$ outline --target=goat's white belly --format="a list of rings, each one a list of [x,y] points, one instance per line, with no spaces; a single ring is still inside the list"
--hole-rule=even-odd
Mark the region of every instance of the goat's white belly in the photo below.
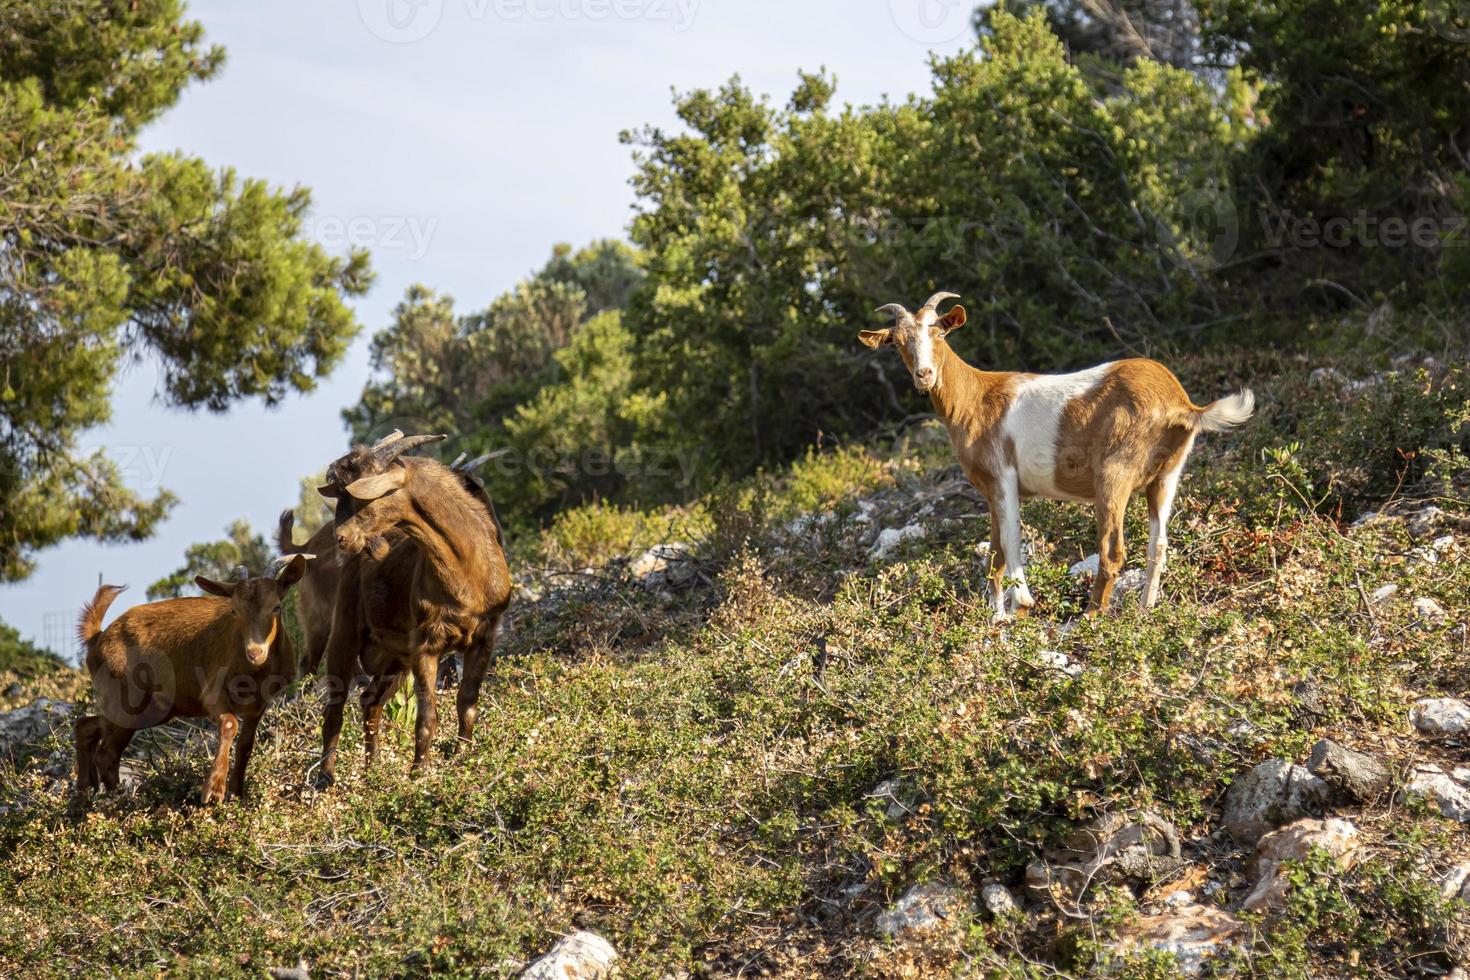
[[[1018,387],[1016,396],[1003,421],[1004,431],[1014,447],[1019,488],[1023,495],[1065,500],[1085,499],[1063,492],[1057,484],[1058,446],[1063,410],[1069,401],[1093,389],[1103,378],[1111,365],[1104,364],[1088,370],[1064,375],[1041,375],[1028,378]]]

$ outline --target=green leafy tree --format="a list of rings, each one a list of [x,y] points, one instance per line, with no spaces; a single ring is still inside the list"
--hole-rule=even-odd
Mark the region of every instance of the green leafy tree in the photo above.
[[[1244,212],[1241,249],[1265,303],[1276,309],[1377,305],[1386,300],[1414,303],[1428,301],[1462,309],[1470,266],[1464,246],[1470,242],[1463,220],[1470,202],[1470,110],[1470,7],[1448,0],[1201,0],[1209,51],[1222,63],[1237,64],[1260,92],[1255,114],[1259,135],[1238,162],[1236,181]]]
[[[228,526],[226,539],[195,544],[186,548],[184,566],[149,586],[147,593],[149,600],[178,597],[188,594],[197,594],[194,578],[201,575],[220,581],[232,581],[242,566],[251,577],[263,575],[274,554],[273,546],[264,536],[253,531],[248,521],[238,520]]]
[[[616,315],[643,280],[637,253],[623,243],[603,241],[578,251],[559,245],[543,268],[477,313],[457,315],[452,300],[422,286],[412,286],[394,311],[392,323],[372,339],[373,375],[358,404],[343,412],[354,439],[363,442],[395,426],[447,431],[455,437],[450,449],[477,452],[510,445],[526,450],[483,473],[510,520],[544,512],[554,500],[581,499],[609,489],[609,482],[602,470],[579,477],[584,446],[610,447],[625,434],[627,413],[608,407],[627,393],[631,344]],[[540,439],[561,422],[577,425],[576,433],[548,442],[532,442],[531,431]],[[584,343],[577,340],[584,330],[591,330]]]
[[[111,541],[147,538],[174,501],[165,491],[148,498],[128,488],[119,467],[102,453],[82,454],[80,435],[110,418],[111,383],[123,362],[146,356],[159,367],[162,400],[171,405],[220,411],[244,396],[275,403],[293,391],[305,391],[338,363],[357,327],[343,297],[363,292],[370,280],[365,253],[336,258],[298,236],[311,199],[303,188],[281,191],[181,154],[137,155],[137,132],[175,102],[189,82],[213,77],[224,60],[220,48],[205,46],[201,26],[185,19],[178,0],[0,0],[0,160],[15,162],[0,169],[0,483],[0,582],[27,577],[36,551],[74,535]]]

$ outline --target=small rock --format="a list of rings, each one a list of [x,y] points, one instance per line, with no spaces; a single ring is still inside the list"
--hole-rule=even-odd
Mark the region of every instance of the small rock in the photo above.
[[[912,812],[911,809],[900,795],[903,789],[903,783],[901,779],[894,778],[885,780],[867,794],[868,798],[887,802],[885,814],[889,819],[899,819]]]
[[[1142,916],[1121,928],[1110,945],[1110,950],[1116,957],[1139,953],[1150,949],[1174,955],[1177,970],[1184,976],[1199,976],[1209,958],[1219,955],[1236,945],[1243,931],[1242,924],[1234,917],[1221,909],[1199,905],[1191,905],[1154,915]]]
[[[1266,835],[1258,842],[1253,861],[1257,883],[1240,907],[1246,911],[1260,912],[1282,908],[1291,885],[1286,868],[1287,862],[1299,862],[1307,858],[1314,847],[1327,852],[1344,871],[1355,863],[1358,846],[1358,830],[1350,821],[1335,818],[1326,820],[1304,819]]]
[[[1144,569],[1133,568],[1122,571],[1115,583],[1115,595],[1122,596],[1141,591],[1144,587],[1146,579]]]
[[[274,980],[310,980],[309,968],[304,958],[298,958],[296,965],[291,967],[272,967],[267,971]]]
[[[1434,538],[1430,543],[1430,547],[1437,553],[1443,553],[1454,550],[1456,544],[1456,540],[1453,535],[1444,535]]]
[[[1389,583],[1380,587],[1372,592],[1369,597],[1370,603],[1374,605],[1380,605],[1399,591],[1399,586],[1395,583]]]
[[[999,882],[991,880],[982,884],[980,892],[981,902],[992,917],[998,920],[1022,913],[1021,907],[1007,887]]]
[[[1411,722],[1420,733],[1434,735],[1450,735],[1461,734],[1470,729],[1470,703],[1454,698],[1425,698],[1416,702],[1408,714]]]
[[[13,682],[8,686],[0,697],[7,699],[14,699],[18,698],[24,693],[24,689],[19,682]]]
[[[1441,626],[1448,620],[1448,614],[1442,606],[1435,600],[1428,597],[1421,597],[1414,600],[1413,605],[1413,611],[1416,618],[1424,627],[1431,628]]]
[[[911,524],[902,528],[887,528],[880,533],[876,542],[869,552],[870,559],[882,559],[905,541],[924,538],[927,532],[922,525]]]
[[[1333,366],[1314,368],[1309,374],[1308,379],[1309,385],[1316,386],[1337,385],[1345,380],[1344,375]]]
[[[896,939],[934,932],[951,924],[969,907],[968,898],[964,892],[945,882],[936,880],[910,888],[893,906],[876,917],[875,926],[879,934]]]
[[[1048,650],[1041,650],[1036,655],[1037,661],[1044,666],[1061,672],[1071,677],[1075,677],[1082,673],[1084,667],[1072,663],[1067,655],[1058,651]]]
[[[1098,574],[1100,560],[1099,555],[1094,553],[1069,567],[1068,575],[1074,578],[1094,577]]]
[[[608,941],[591,932],[580,931],[558,941],[546,955],[530,964],[521,975],[522,980],[598,980],[611,976],[618,953]]]
[[[1231,785],[1226,796],[1223,818],[1224,825],[1233,838],[1244,844],[1253,844],[1265,834],[1279,826],[1307,817],[1320,815],[1330,796],[1330,785],[1306,769],[1279,758],[1259,764]]]
[[[1036,901],[1063,900],[1076,904],[1091,885],[1124,883],[1150,885],[1169,878],[1187,864],[1181,857],[1181,841],[1177,830],[1172,823],[1157,813],[1146,811],[1138,814],[1120,813],[1109,814],[1074,832],[1059,847],[1049,851],[1045,860],[1033,862],[1026,870],[1026,890]]]
[[[1470,861],[1452,867],[1441,879],[1440,896],[1446,900],[1453,900],[1470,901]]]
[[[74,706],[69,703],[40,697],[27,706],[9,711],[0,712],[0,758],[13,758],[49,739],[57,730],[68,723],[74,712]]]
[[[1371,802],[1388,789],[1391,778],[1390,770],[1375,757],[1349,749],[1328,739],[1323,739],[1314,745],[1307,766],[1309,771],[1325,781],[1349,799],[1360,802]]]
[[[1444,816],[1462,823],[1470,822],[1470,788],[1457,781],[1437,766],[1423,765],[1416,768],[1415,773],[1404,788],[1405,795],[1423,798],[1432,802]]]
[[[682,543],[669,543],[655,546],[647,550],[628,566],[628,573],[649,590],[677,589],[689,584],[697,575],[691,547]]]
[[[1443,518],[1444,514],[1442,509],[1434,505],[1429,505],[1421,509],[1409,519],[1407,526],[1410,535],[1416,539],[1422,539],[1431,534]]]

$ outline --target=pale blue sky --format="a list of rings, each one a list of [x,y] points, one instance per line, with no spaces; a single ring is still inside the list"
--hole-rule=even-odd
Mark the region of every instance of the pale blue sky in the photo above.
[[[461,311],[479,308],[541,264],[554,244],[622,235],[631,213],[630,156],[617,133],[649,123],[674,126],[669,90],[716,86],[738,72],[749,86],[784,105],[799,72],[825,66],[839,78],[838,101],[865,104],[928,88],[927,51],[951,52],[969,44],[969,0],[257,0],[195,0],[190,13],[229,54],[220,78],[187,90],[177,107],[143,134],[146,149],[180,149],[245,175],[310,187],[315,201],[312,234],[332,248],[352,239],[371,248],[377,284],[354,305],[364,329],[344,363],[313,392],[268,411],[249,401],[220,416],[167,410],[155,400],[155,376],[147,363],[131,369],[116,386],[113,423],[90,434],[85,445],[109,447],[139,488],[168,487],[183,501],[153,539],[143,544],[107,546],[77,540],[42,553],[37,573],[24,583],[0,587],[0,617],[70,656],[75,615],[99,579],[131,585],[113,611],[143,600],[147,584],[178,567],[187,544],[219,537],[229,521],[242,516],[264,530],[296,497],[298,480],[342,452],[346,437],[339,410],[355,402],[367,377],[367,343],[409,284],[421,282],[454,295]]]

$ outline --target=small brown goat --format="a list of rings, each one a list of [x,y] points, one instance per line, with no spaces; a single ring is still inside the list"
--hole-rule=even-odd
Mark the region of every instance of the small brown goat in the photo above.
[[[897,303],[879,309],[895,318],[892,328],[860,331],[859,340],[869,348],[896,347],[917,389],[930,395],[967,477],[986,499],[992,512],[988,583],[996,622],[1007,620],[1005,579],[1015,579],[1013,595],[1019,615],[1035,604],[1026,582],[1021,543],[1020,502],[1031,496],[1094,502],[1099,536],[1099,569],[1086,610],[1093,615],[1107,609],[1124,560],[1124,517],[1130,496],[1145,491],[1150,515],[1148,562],[1142,599],[1146,607],[1156,603],[1167,554],[1167,524],[1186,460],[1198,434],[1225,431],[1250,419],[1255,400],[1249,389],[1200,406],[1193,403],[1175,376],[1163,365],[1148,359],[1120,360],[1071,374],[1053,375],[978,370],[963,361],[948,345],[946,336],[966,323],[966,310],[957,304],[941,316],[936,306],[957,295],[940,291],[913,313]]]
[[[473,733],[479,691],[492,656],[495,630],[510,598],[510,577],[493,512],[466,488],[459,475],[431,459],[404,456],[410,449],[443,436],[394,436],[373,447],[357,447],[333,463],[320,493],[336,502],[334,528],[341,569],[326,657],[327,702],[318,783],[328,786],[335,778],[336,754],[348,684],[356,668],[371,677],[362,695],[367,758],[376,756],[383,706],[411,671],[418,705],[413,768],[425,766],[436,724],[436,686],[439,658],[448,651],[465,651],[464,671],[457,699],[459,738],[467,742]]]
[[[99,777],[108,790],[117,789],[121,756],[135,734],[178,717],[210,717],[219,727],[219,745],[201,796],[205,804],[245,795],[245,775],[261,718],[270,700],[290,684],[295,672],[291,645],[280,617],[282,598],[304,572],[309,555],[294,555],[276,575],[226,584],[198,576],[195,583],[212,596],[166,600],[131,608],[104,630],[100,626],[108,608],[124,587],[103,585],[82,611],[78,631],[97,701],[98,714],[79,718],[76,724],[77,792],[83,795],[96,787]],[[234,767],[230,769],[230,754],[238,733]]]
[[[297,609],[303,632],[303,646],[300,659],[300,676],[314,676],[319,668],[329,639],[342,563],[337,552],[335,526],[330,522],[320,528],[302,545],[293,544],[294,512],[287,508],[279,517],[276,543],[282,554],[310,553],[316,556],[299,586],[297,594]],[[503,551],[504,541],[502,529],[485,485],[475,472],[478,467],[499,453],[490,453],[466,462],[463,456],[450,467],[460,480],[462,486],[484,506],[493,523],[496,543]],[[396,431],[373,447],[378,448],[403,437]],[[384,536],[391,544],[403,533],[395,530]]]

